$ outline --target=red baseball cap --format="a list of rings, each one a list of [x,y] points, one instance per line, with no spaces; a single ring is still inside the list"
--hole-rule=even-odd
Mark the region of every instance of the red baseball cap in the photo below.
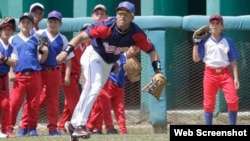
[[[217,20],[221,23],[223,24],[223,19],[221,15],[217,14],[211,16],[209,21],[211,22],[213,20]]]

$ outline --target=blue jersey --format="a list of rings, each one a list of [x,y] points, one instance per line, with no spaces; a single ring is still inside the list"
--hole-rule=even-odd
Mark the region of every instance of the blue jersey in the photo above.
[[[94,23],[85,30],[91,39],[91,43],[95,51],[99,53],[102,58],[108,63],[112,63],[116,62],[119,58],[119,55],[124,52],[127,51],[130,46],[135,45],[139,47],[142,50],[147,53],[149,53],[154,50],[155,50],[154,46],[148,39],[144,31],[135,24],[135,23],[131,22],[128,32],[127,32],[123,34],[117,29],[116,24],[116,18],[110,18],[106,20]]]
[[[124,71],[123,65],[126,63],[127,59],[125,55],[125,53],[124,53],[120,55],[119,64],[119,69],[117,73],[111,72],[109,76],[109,79],[114,82],[118,84],[120,87],[124,87],[126,83],[125,70]]]
[[[3,47],[5,46],[2,40],[0,38],[0,52],[3,56],[8,57],[10,57],[13,50],[13,46],[10,45],[10,44],[5,47],[7,48]],[[0,64],[0,74],[7,74],[9,72],[10,68],[10,66],[4,63],[2,64]]]
[[[59,33],[53,38],[49,37],[47,31],[47,29],[45,29],[37,31],[34,35],[35,36],[38,38],[40,36],[44,36],[48,38],[50,44],[48,57],[45,62],[41,64],[42,66],[49,67],[54,67],[59,66],[59,65],[56,60],[56,56],[60,53],[61,53],[63,49],[67,46],[68,42],[67,38],[63,35]],[[74,53],[71,53],[68,58],[71,58],[73,54]]]
[[[10,39],[10,44],[17,50],[18,62],[13,71],[16,72],[21,72],[27,70],[36,70],[34,71],[41,70],[41,68],[40,63],[38,59],[38,51],[37,47],[38,41],[36,37],[32,36],[28,37],[30,38],[25,39],[18,34],[13,36]]]

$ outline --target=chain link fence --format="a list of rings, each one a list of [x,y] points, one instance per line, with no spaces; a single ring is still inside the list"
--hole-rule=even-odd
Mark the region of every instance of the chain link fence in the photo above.
[[[167,77],[170,84],[166,87],[167,107],[166,115],[167,117],[167,124],[203,124],[203,107],[202,102],[203,98],[202,95],[203,87],[202,89],[203,69],[204,65],[202,62],[198,63],[194,63],[192,60],[192,42],[191,38],[193,33],[179,29],[166,29],[166,38],[169,39],[167,43],[172,48],[168,48],[166,54],[166,59],[167,65],[163,66],[167,72]],[[250,80],[248,71],[250,62],[250,57],[247,55],[250,54],[250,42],[246,39],[240,38],[244,35],[248,35],[249,31],[233,30],[235,31],[225,30],[224,34],[232,37],[234,41],[240,56],[238,60],[238,67],[241,87],[238,93],[240,97],[240,107],[239,111],[238,124],[250,124],[249,114],[250,116],[250,97],[249,93],[250,87],[248,84]],[[146,108],[141,108],[140,82],[131,83],[128,80],[125,89],[125,106],[128,130],[129,133],[148,134],[153,133],[153,129],[150,124],[147,111],[141,110]],[[216,109],[214,115],[214,124],[227,124],[227,108],[222,93],[218,93]],[[40,112],[39,123],[39,131],[47,135],[46,123],[47,124],[46,112],[44,110]],[[61,114],[63,109],[64,99],[63,91],[60,89],[59,109]],[[118,127],[115,118],[113,117],[116,129]],[[136,57],[140,60],[141,56],[139,55]],[[20,115],[17,121],[17,126],[18,126]],[[21,108],[19,116],[22,112]],[[143,66],[145,64],[141,61]],[[148,105],[144,103],[143,106]]]

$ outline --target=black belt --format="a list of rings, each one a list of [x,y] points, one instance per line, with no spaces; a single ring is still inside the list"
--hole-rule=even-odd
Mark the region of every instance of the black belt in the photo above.
[[[38,71],[31,70],[29,71],[25,70],[27,71],[17,72],[15,73],[18,74],[19,74],[27,76],[40,72]]]
[[[42,70],[45,71],[50,71],[59,70],[61,68],[59,67],[42,67]]]
[[[0,78],[3,78],[8,75],[6,74],[0,74]]]
[[[16,74],[19,74],[23,75],[28,76],[39,71],[31,69],[24,69],[20,72],[16,72]]]

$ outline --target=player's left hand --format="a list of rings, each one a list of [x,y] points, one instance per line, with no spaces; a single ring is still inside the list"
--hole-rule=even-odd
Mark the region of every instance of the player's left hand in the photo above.
[[[61,53],[57,55],[56,59],[58,64],[63,64],[61,63],[65,62],[66,59],[68,55],[66,52],[62,51]]]
[[[237,91],[240,87],[240,84],[238,80],[235,79],[234,82],[235,88]]]
[[[11,71],[11,72],[8,73],[9,76],[9,80],[13,82],[16,81],[16,77],[15,73]]]
[[[66,75],[64,79],[64,84],[65,86],[69,86],[70,84],[70,77],[66,77]]]

